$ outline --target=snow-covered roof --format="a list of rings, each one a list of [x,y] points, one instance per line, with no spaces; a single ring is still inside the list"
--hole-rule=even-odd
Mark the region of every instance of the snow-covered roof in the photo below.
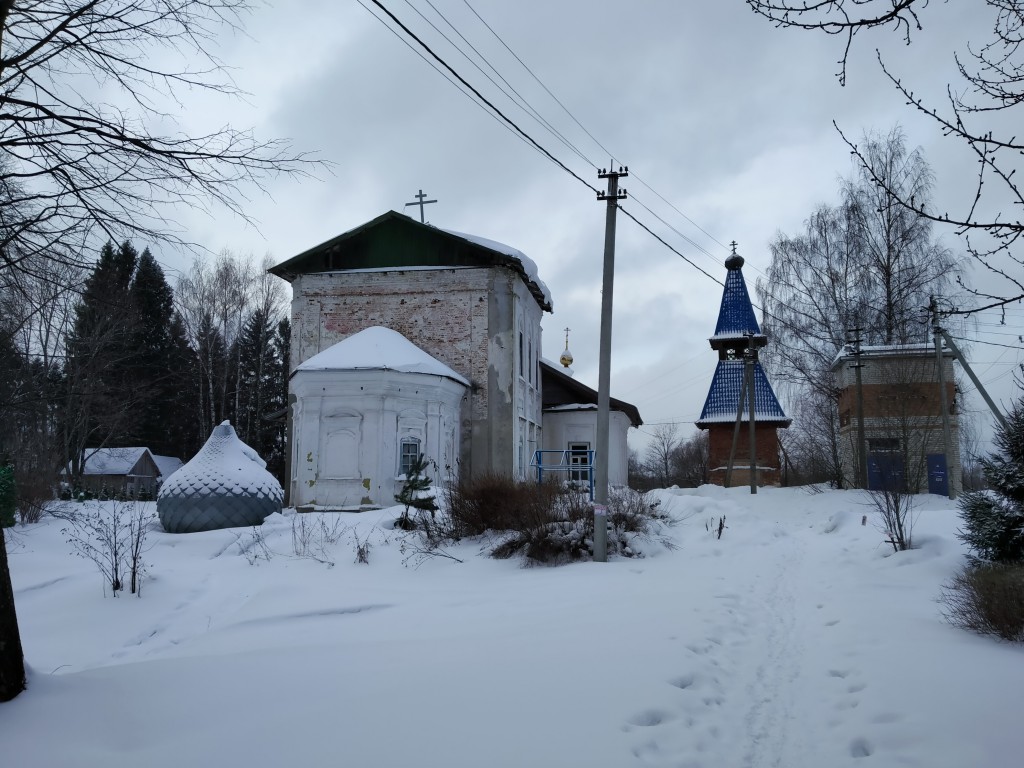
[[[598,404],[586,403],[567,403],[543,408],[545,412],[569,411],[588,410],[595,410],[598,408]]]
[[[934,343],[911,343],[900,345],[861,345],[861,357],[888,358],[935,357]],[[843,362],[856,356],[853,345],[847,344],[840,348],[830,367],[834,370]],[[953,352],[943,344],[942,353],[944,357],[953,357]]]
[[[446,230],[420,222],[396,211],[389,211],[374,219],[309,249],[271,268],[269,272],[291,282],[300,275],[359,270],[370,268],[387,268],[401,270],[423,268],[475,267],[500,265],[516,271],[523,279],[532,295],[544,311],[553,311],[551,292],[539,278],[536,264],[519,250],[498,242],[473,235]],[[395,238],[409,247],[395,248]]]
[[[363,330],[335,344],[300,364],[296,371],[337,370],[390,370],[408,373],[416,373],[446,377],[469,387],[469,381],[448,366],[434,358],[394,330],[379,326],[375,326]]]
[[[138,462],[143,455],[149,453],[149,449],[145,447],[121,447],[119,448],[103,448],[95,449],[87,448],[84,453],[86,457],[85,466],[83,470],[83,475],[126,475]]]
[[[540,278],[537,266],[535,262],[519,250],[505,244],[485,238],[473,235],[450,230],[441,230],[467,241],[514,258],[521,264],[528,279],[536,284],[542,292],[547,305],[553,309],[553,302],[550,290]]]
[[[699,426],[715,423],[735,422],[738,408],[738,402],[745,370],[745,363],[741,360],[723,360],[718,363],[708,395],[697,424]],[[754,367],[755,391],[755,421],[789,424],[791,420],[786,416],[759,361]],[[745,394],[741,421],[749,421],[749,396]]]
[[[176,471],[185,465],[182,460],[176,457],[151,454],[159,470],[161,476],[165,481]]]

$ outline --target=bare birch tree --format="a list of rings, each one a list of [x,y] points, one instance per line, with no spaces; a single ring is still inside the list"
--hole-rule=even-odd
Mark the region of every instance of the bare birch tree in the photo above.
[[[800,404],[800,417],[794,427],[802,438],[791,444],[828,469],[831,481],[841,484],[836,403],[838,392],[831,366],[843,346],[857,334],[865,344],[902,344],[928,341],[925,309],[932,293],[956,297],[954,281],[960,269],[954,254],[935,238],[931,221],[899,205],[878,187],[863,168],[841,182],[839,205],[820,205],[806,221],[804,232],[793,237],[780,233],[771,244],[772,259],[766,278],[755,285],[764,310],[764,330],[773,340],[761,356],[784,396]],[[908,150],[903,132],[897,127],[885,134],[868,133],[862,142],[877,168],[908,196],[927,202],[931,184],[931,171],[921,152]]]
[[[244,0],[86,0],[19,2],[4,0],[0,2],[0,147],[6,162],[0,184],[10,184],[9,194],[0,195],[0,269],[30,269],[34,257],[85,264],[96,233],[101,240],[181,241],[168,224],[175,207],[203,208],[212,202],[245,219],[242,190],[280,172],[303,172],[309,165],[304,155],[290,152],[285,142],[257,140],[250,131],[229,127],[194,137],[179,129],[165,105],[175,105],[178,91],[197,90],[232,96],[238,93],[222,64],[211,52],[214,37],[225,28],[238,27],[250,4]],[[165,126],[166,133],[155,133],[155,125]]]
[[[953,311],[962,314],[1024,301],[1024,258],[1019,249],[1024,232],[1024,221],[1019,212],[1024,204],[1024,191],[1019,184],[1017,171],[1024,167],[1024,142],[1015,127],[1024,106],[1024,49],[1020,32],[1024,26],[1024,0],[977,0],[979,12],[987,7],[992,23],[988,40],[965,42],[964,50],[952,53],[961,81],[948,87],[945,104],[930,104],[886,64],[881,52],[877,55],[882,71],[910,107],[929,119],[942,134],[953,139],[978,163],[978,173],[972,185],[966,185],[961,211],[953,214],[935,212],[928,199],[916,196],[913,189],[902,186],[885,163],[879,163],[870,146],[852,141],[839,131],[862,165],[865,174],[895,206],[922,219],[949,226],[964,238],[965,248],[978,265],[999,277],[1002,290],[984,291],[964,286],[971,299],[966,307]],[[777,25],[837,36],[841,46],[838,79],[845,86],[848,60],[858,36],[894,32],[907,45],[922,31],[925,8],[938,15],[945,4],[919,0],[745,0],[750,9]]]

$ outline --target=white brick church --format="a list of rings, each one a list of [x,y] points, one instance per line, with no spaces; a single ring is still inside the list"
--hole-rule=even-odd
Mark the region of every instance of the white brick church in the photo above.
[[[551,297],[531,260],[514,248],[473,236],[441,230],[392,211],[275,266],[269,271],[292,284],[288,483],[286,503],[293,506],[337,509],[391,504],[410,462],[421,453],[437,467],[438,480],[449,480],[460,474],[496,473],[521,478],[536,478],[534,459],[536,450],[565,451],[564,461],[585,464],[596,443],[596,392],[541,359],[541,318],[553,309]],[[626,484],[627,430],[642,423],[636,407],[612,398],[609,476],[612,485]]]

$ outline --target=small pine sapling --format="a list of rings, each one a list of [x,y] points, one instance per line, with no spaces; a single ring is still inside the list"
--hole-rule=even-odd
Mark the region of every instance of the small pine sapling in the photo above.
[[[406,475],[401,491],[394,496],[395,500],[404,506],[404,510],[401,516],[396,522],[396,526],[406,530],[413,530],[416,526],[416,522],[411,519],[410,514],[412,509],[422,512],[429,512],[432,520],[438,508],[435,497],[431,491],[432,480],[424,474],[428,466],[421,453],[410,467]]]
[[[957,534],[980,559],[1008,563],[1024,561],[1024,397],[1021,397],[1008,417],[1005,425],[997,429],[994,442],[999,452],[979,461],[990,490],[969,492],[963,495],[959,504],[964,526]]]

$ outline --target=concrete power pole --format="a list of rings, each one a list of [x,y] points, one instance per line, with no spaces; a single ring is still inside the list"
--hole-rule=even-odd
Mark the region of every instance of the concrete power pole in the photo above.
[[[862,371],[864,365],[861,359],[863,353],[861,348],[862,340],[861,334],[862,328],[858,326],[847,331],[854,334],[854,350],[853,355],[856,361],[852,367],[855,369],[856,387],[857,415],[857,440],[858,444],[857,457],[858,465],[857,478],[860,489],[867,489],[868,485],[867,474],[866,438],[865,429]]]
[[[946,463],[946,474],[948,497],[951,501],[956,499],[956,493],[954,485],[953,474],[957,469],[952,460],[953,455],[949,409],[945,381],[944,363],[942,349],[942,336],[939,321],[937,300],[933,295],[930,300],[930,308],[933,320],[933,330],[937,369],[937,375],[940,392],[940,402],[943,430],[943,440]]]
[[[756,438],[756,418],[755,414],[756,396],[755,372],[757,361],[757,350],[754,344],[754,335],[750,334],[748,338],[748,348],[746,352],[747,395],[749,400],[749,471],[750,493],[756,495],[758,482],[757,471]]]
[[[605,562],[607,558],[607,513],[609,470],[610,396],[610,371],[616,215],[619,200],[626,197],[626,190],[618,190],[618,179],[628,175],[628,168],[620,167],[617,172],[612,169],[599,171],[599,178],[609,180],[607,193],[598,192],[597,199],[607,201],[606,226],[604,252],[600,335],[597,438],[595,461],[594,516],[594,562]]]

